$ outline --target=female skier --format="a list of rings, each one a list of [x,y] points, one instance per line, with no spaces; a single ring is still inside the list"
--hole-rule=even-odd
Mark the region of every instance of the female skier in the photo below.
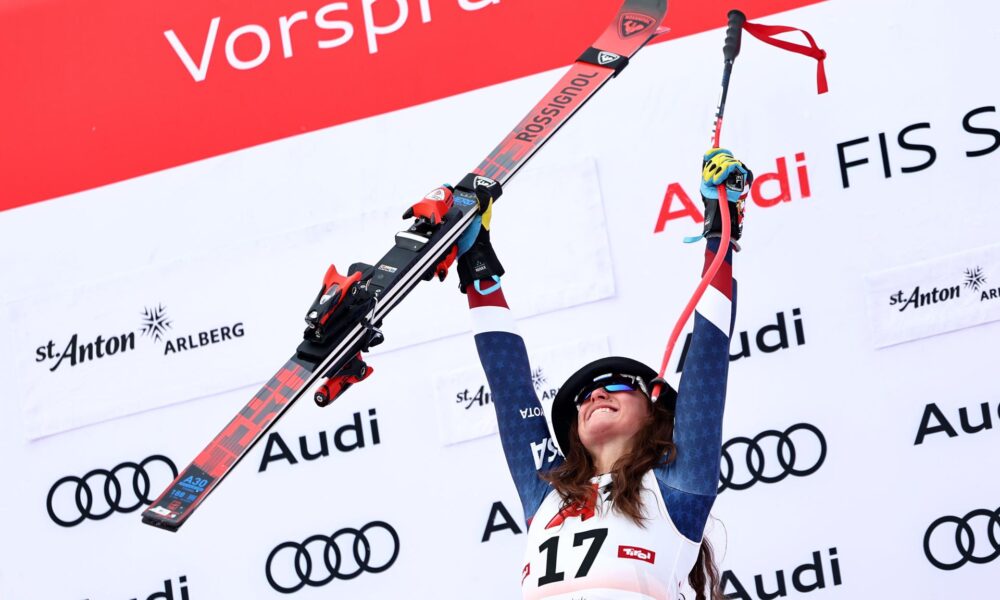
[[[721,447],[721,432],[729,358],[729,345],[736,302],[736,283],[732,277],[732,249],[727,247],[725,261],[699,305],[679,393],[665,386],[654,402],[650,396],[657,372],[636,360],[611,356],[583,366],[562,385],[547,416],[563,456],[546,463],[544,451],[551,433],[544,420],[534,416],[539,402],[533,387],[528,358],[522,338],[517,333],[499,282],[503,271],[489,241],[490,206],[482,214],[482,223],[459,241],[460,287],[467,295],[473,320],[476,346],[492,392],[502,445],[528,524],[527,545],[521,583],[525,599],[668,600],[679,598],[679,586],[685,577],[700,599],[721,597],[712,551],[702,534],[717,492]],[[716,186],[726,181],[734,241],[741,236],[743,199],[753,176],[728,150],[713,148],[704,156],[701,191],[705,205],[706,268],[719,249],[721,227]]]

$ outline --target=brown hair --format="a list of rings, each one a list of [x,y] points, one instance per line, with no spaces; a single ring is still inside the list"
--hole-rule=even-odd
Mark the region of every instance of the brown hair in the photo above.
[[[625,515],[641,527],[645,527],[642,507],[642,476],[653,467],[670,464],[676,457],[677,449],[673,442],[674,414],[662,403],[653,403],[647,421],[635,436],[630,450],[616,461],[611,470],[612,480],[610,495],[615,510]],[[585,504],[594,491],[590,480],[595,470],[593,459],[583,446],[579,436],[577,420],[572,419],[569,431],[569,448],[564,448],[565,460],[559,467],[539,475],[554,487],[562,499],[564,507]],[[714,559],[712,547],[707,538],[703,538],[695,564],[688,577],[688,583],[696,591],[696,600],[722,600],[719,572]]]

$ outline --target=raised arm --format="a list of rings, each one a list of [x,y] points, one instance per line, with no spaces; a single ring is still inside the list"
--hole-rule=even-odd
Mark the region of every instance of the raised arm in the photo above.
[[[714,497],[718,486],[721,449],[722,424],[727,385],[730,339],[736,304],[736,282],[732,275],[732,261],[733,251],[729,248],[723,264],[696,308],[694,319],[694,329],[683,367],[683,372],[679,387],[675,417],[674,440],[678,453],[667,474],[667,484],[681,491]],[[719,250],[719,239],[708,239],[705,251],[703,274]]]
[[[501,442],[508,466],[521,501],[525,518],[529,523],[549,490],[549,485],[538,477],[538,472],[556,467],[563,460],[556,452],[534,388],[526,347],[516,328],[514,320],[501,288],[499,278],[503,271],[489,241],[489,214],[488,210],[482,227],[471,244],[459,242],[460,257],[458,267],[462,288],[467,294],[479,358],[487,377],[496,414]]]
[[[711,197],[715,184],[732,181],[729,195],[733,241],[739,239],[741,233],[743,200],[753,175],[726,151],[714,150],[706,154],[702,191],[706,207],[706,245],[703,276],[718,251],[726,252],[725,261],[696,307],[693,334],[686,356],[679,388],[675,415],[674,440],[677,450],[673,463],[656,470],[671,518],[686,537],[696,541],[700,539],[717,492],[721,454],[723,414],[726,396],[730,341],[736,309],[736,283],[732,272],[733,247],[719,249],[718,193]]]

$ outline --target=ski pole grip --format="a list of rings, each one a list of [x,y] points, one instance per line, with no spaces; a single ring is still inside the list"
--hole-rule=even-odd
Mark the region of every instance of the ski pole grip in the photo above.
[[[726,36],[724,48],[724,56],[726,61],[730,62],[735,60],[739,53],[741,48],[741,40],[743,27],[746,20],[745,14],[738,10],[731,10],[728,14],[729,21]]]

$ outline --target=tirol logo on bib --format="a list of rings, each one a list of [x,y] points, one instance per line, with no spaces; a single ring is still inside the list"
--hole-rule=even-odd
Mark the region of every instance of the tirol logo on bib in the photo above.
[[[620,545],[618,549],[618,557],[639,560],[652,564],[655,564],[655,552],[653,551],[638,547]]]

